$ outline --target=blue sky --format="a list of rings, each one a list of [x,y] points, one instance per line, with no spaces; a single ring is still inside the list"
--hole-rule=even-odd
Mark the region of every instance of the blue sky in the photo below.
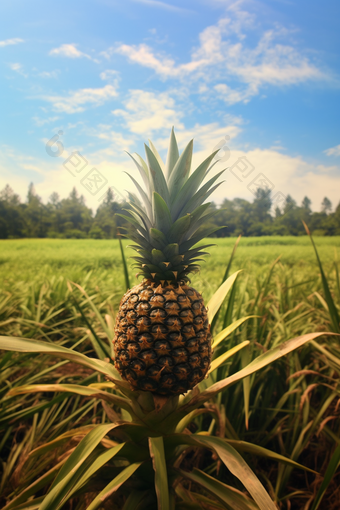
[[[50,3],[41,0],[0,2],[0,190],[8,182],[24,199],[29,182],[33,181],[39,195],[46,201],[54,190],[66,197],[74,185],[83,194],[88,205],[95,209],[108,185],[121,194],[132,187],[124,171],[134,171],[133,165],[124,151],[143,153],[143,143],[150,137],[164,158],[171,126],[175,127],[181,149],[193,137],[195,141],[195,163],[207,156],[218,143],[225,146],[222,159],[215,167],[216,172],[227,166],[223,183],[213,197],[216,202],[237,196],[252,200],[255,185],[265,182],[279,198],[291,194],[299,203],[306,194],[312,199],[312,208],[317,211],[324,196],[328,196],[336,207],[340,200],[340,136],[339,121],[340,63],[339,2],[335,0],[321,2],[280,0],[248,1],[205,0],[166,2],[158,0],[98,0]],[[100,174],[104,187],[97,193],[91,192],[81,180],[93,167]],[[63,150],[58,157],[49,155],[45,144],[56,135]],[[71,163],[80,165],[72,173]]]

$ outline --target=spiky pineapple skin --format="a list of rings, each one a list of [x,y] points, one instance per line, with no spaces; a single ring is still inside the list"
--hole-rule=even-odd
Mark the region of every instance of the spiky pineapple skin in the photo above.
[[[188,285],[172,284],[164,285],[149,280],[145,280],[131,289],[122,298],[116,321],[114,342],[115,366],[123,378],[128,381],[133,390],[149,391],[162,395],[174,395],[186,392],[198,384],[206,375],[210,365],[212,353],[210,327],[205,306],[201,294]]]

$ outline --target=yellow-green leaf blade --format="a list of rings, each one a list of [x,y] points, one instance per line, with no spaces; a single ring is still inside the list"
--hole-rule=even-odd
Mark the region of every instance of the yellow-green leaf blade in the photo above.
[[[210,300],[207,305],[207,313],[209,322],[211,325],[212,320],[222,304],[226,296],[230,290],[236,279],[240,271],[237,272],[230,276],[219,288],[214,294]]]
[[[169,505],[169,499],[168,480],[165,455],[164,448],[163,437],[149,437],[149,445],[150,453],[152,460],[153,467],[155,472],[155,488],[157,497],[158,505],[158,510],[170,510]]]

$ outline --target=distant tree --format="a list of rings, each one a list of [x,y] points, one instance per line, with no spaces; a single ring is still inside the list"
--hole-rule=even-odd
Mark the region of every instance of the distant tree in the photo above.
[[[49,198],[49,202],[55,209],[60,203],[60,197],[58,193],[57,192],[53,192],[50,196]]]
[[[18,206],[20,203],[20,199],[19,195],[15,194],[12,188],[7,184],[6,184],[3,190],[0,191],[0,200],[4,201],[13,206]]]
[[[20,198],[8,184],[0,192],[0,238],[5,239],[11,237],[23,237],[25,229],[25,222],[22,207],[20,203]]]
[[[312,203],[310,199],[306,196],[305,196],[303,200],[301,205],[305,212],[309,214],[311,213],[311,203]]]
[[[326,214],[331,212],[332,206],[332,204],[330,200],[326,197],[324,197],[324,198],[321,205],[322,209],[322,212],[325,212]]]

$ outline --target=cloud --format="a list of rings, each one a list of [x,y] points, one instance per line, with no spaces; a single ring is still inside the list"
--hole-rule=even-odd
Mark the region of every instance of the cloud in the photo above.
[[[0,191],[8,183],[23,200],[26,196],[29,183],[34,182],[36,192],[42,199],[46,203],[53,192],[57,192],[62,198],[66,198],[74,186],[84,197],[87,205],[95,211],[99,205],[109,186],[119,198],[126,196],[125,189],[131,187],[130,180],[124,172],[127,168],[126,164],[114,161],[109,157],[102,154],[83,154],[89,163],[79,175],[72,176],[63,165],[66,159],[70,156],[73,149],[65,150],[61,157],[51,159],[45,152],[45,157],[33,158],[10,147],[0,146]],[[81,179],[94,166],[107,180],[107,184],[94,196],[82,185]]]
[[[114,87],[118,88],[119,78],[120,80],[120,74],[118,71],[114,70],[106,70],[100,73],[100,77],[102,80],[110,82]]]
[[[23,67],[22,64],[18,63],[13,63],[9,64],[9,66],[12,70],[25,77],[26,78],[29,76],[23,71]]]
[[[0,47],[4,47],[10,45],[16,45],[16,44],[24,42],[24,40],[19,38],[11,38],[13,39],[9,39],[1,41],[0,42]]]
[[[145,136],[155,131],[166,129],[173,124],[180,128],[184,127],[180,120],[184,116],[176,106],[175,101],[167,92],[159,93],[149,92],[141,90],[131,90],[128,98],[123,102],[125,109],[117,109],[112,111],[113,115],[120,117],[124,120],[127,127],[131,133],[142,134]]]
[[[55,70],[53,71],[43,71],[38,73],[39,76],[43,78],[49,78],[47,79],[53,78],[57,78],[59,73],[59,70]]]
[[[60,47],[52,49],[49,53],[49,55],[54,56],[61,56],[69,58],[87,58],[97,63],[99,61],[95,59],[89,55],[78,50],[75,44],[64,44],[60,46]]]
[[[333,156],[337,157],[340,156],[340,144],[336,146],[328,149],[323,152],[328,156]]]
[[[175,79],[181,80],[187,84],[200,82],[200,87],[202,91],[202,83],[216,83],[213,87],[219,94],[220,98],[230,104],[240,102],[247,102],[251,97],[260,93],[260,89],[266,85],[277,86],[295,85],[312,80],[326,80],[331,78],[320,69],[301,51],[293,43],[289,44],[291,31],[277,25],[269,30],[262,30],[258,36],[258,25],[253,15],[240,9],[238,2],[228,7],[226,15],[215,24],[207,27],[199,35],[199,46],[192,49],[190,60],[184,63],[178,63],[169,55],[154,51],[152,47],[143,43],[134,45],[122,44],[108,50],[106,56],[116,53],[124,56],[131,62],[153,70],[162,80]]]
[[[54,111],[63,112],[70,114],[84,111],[87,105],[99,106],[103,104],[107,101],[118,96],[118,93],[115,87],[111,85],[107,85],[102,88],[85,88],[70,92],[68,96],[44,96],[41,98],[53,104]]]
[[[40,127],[46,124],[57,121],[60,117],[57,116],[45,118],[46,119],[42,119],[36,116],[32,118],[33,119],[36,125]]]

